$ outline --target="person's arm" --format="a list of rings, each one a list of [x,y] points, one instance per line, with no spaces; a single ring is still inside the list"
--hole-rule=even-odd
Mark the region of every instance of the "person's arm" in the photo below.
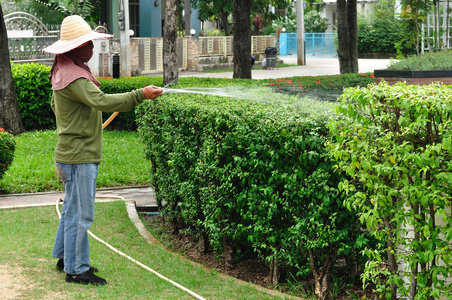
[[[146,99],[154,99],[162,94],[163,89],[153,86],[149,86],[142,89],[138,89],[127,93],[113,94],[106,94],[99,89],[93,82],[85,78],[79,78],[70,84],[68,87],[75,98],[79,101],[89,106],[101,111],[108,112],[118,111],[119,112],[125,112],[142,103]]]

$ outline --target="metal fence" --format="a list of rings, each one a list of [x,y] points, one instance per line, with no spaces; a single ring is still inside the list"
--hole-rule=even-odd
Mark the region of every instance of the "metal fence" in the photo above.
[[[333,33],[305,33],[305,50],[306,54],[313,55],[337,55],[337,47],[334,40],[336,35]],[[282,55],[297,54],[297,33],[281,33],[279,41],[279,54]]]
[[[4,19],[7,31],[10,59],[18,63],[27,62],[40,62],[53,61],[54,55],[42,52],[42,49],[52,44],[59,39],[59,27],[55,26],[49,30],[47,26],[34,16],[30,14],[22,12],[16,12],[5,15]]]

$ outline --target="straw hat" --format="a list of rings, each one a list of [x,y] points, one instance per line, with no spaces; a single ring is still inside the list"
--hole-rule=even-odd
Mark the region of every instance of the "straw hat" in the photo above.
[[[81,45],[85,43],[94,39],[101,39],[110,38],[114,36],[109,34],[100,33],[93,31],[87,22],[81,17],[77,15],[73,15],[65,18],[62,22],[60,34],[60,40],[49,46],[41,50],[48,53],[57,54],[61,54],[69,51],[76,48]]]

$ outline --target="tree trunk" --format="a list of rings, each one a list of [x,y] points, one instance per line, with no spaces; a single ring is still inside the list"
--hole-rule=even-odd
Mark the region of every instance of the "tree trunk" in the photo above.
[[[230,30],[228,20],[228,13],[226,12],[221,8],[220,11],[220,18],[225,31],[225,36],[229,36],[230,34]]]
[[[209,242],[208,235],[203,231],[202,231],[199,238],[199,244],[200,250],[201,250],[203,254],[207,254],[209,250]]]
[[[279,283],[281,276],[281,271],[279,267],[279,260],[275,257],[271,258],[270,267],[269,273],[268,280],[273,286],[277,286]]]
[[[225,269],[228,270],[229,270],[233,269],[234,265],[234,249],[232,243],[228,238],[224,237],[223,238],[223,252],[225,263]]]
[[[340,73],[358,73],[358,43],[357,8],[357,0],[337,0],[337,6],[338,18],[337,22],[338,32],[338,56],[340,68]]]
[[[324,299],[329,289],[329,280],[331,273],[331,269],[334,264],[336,260],[337,254],[337,248],[331,244],[326,251],[327,257],[320,268],[319,266],[318,268],[315,254],[312,249],[308,249],[310,261],[309,261],[311,269],[313,273],[315,284],[315,288],[314,292],[316,296],[320,299]]]
[[[177,0],[168,0],[166,3],[165,16],[165,20],[163,30],[163,64],[164,74],[163,85],[165,86],[178,83],[178,76],[177,51]]]
[[[4,129],[8,132],[15,135],[22,133],[24,129],[21,118],[19,106],[17,100],[15,89],[12,77],[7,36],[6,27],[4,20],[2,8],[0,3],[0,57],[3,57],[0,60],[0,128]]]
[[[251,17],[250,19],[252,0],[234,0],[233,12],[234,26],[233,52],[234,56],[233,61],[234,65],[233,78],[251,79]]]

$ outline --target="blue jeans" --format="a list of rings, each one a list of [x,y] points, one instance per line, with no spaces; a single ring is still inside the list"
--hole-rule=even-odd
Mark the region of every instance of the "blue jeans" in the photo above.
[[[59,225],[52,254],[53,257],[64,259],[64,272],[73,275],[77,275],[85,272],[90,269],[89,256],[89,247],[88,230],[92,224],[94,219],[94,205],[96,190],[96,182],[98,171],[98,164],[66,164],[56,163],[59,175],[65,186],[65,196]]]

